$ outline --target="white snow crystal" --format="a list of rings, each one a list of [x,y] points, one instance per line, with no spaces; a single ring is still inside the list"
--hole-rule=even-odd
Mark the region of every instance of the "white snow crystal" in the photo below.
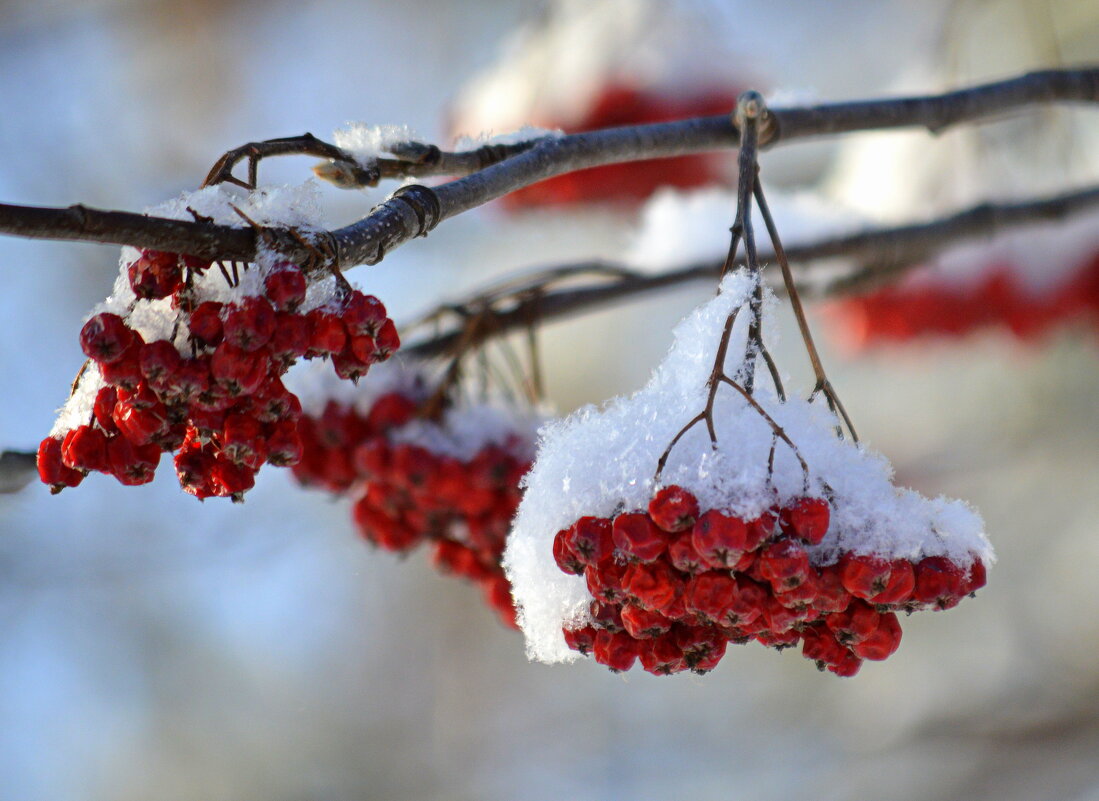
[[[555,138],[563,136],[564,132],[558,128],[552,129],[525,125],[515,130],[501,133],[483,132],[477,136],[464,135],[456,137],[454,147],[457,151],[474,149],[486,145],[510,145],[541,138],[551,137]]]
[[[720,335],[728,315],[748,299],[754,283],[743,270],[725,277],[718,296],[694,311],[675,328],[673,347],[643,389],[631,396],[612,399],[601,408],[588,406],[542,429],[537,454],[505,553],[504,567],[512,586],[530,657],[547,662],[571,661],[579,656],[567,647],[560,629],[587,622],[590,597],[583,577],[562,573],[551,554],[554,535],[583,516],[611,517],[620,512],[646,509],[655,488],[654,474],[659,457],[680,429],[705,407],[707,386]],[[833,508],[829,532],[821,544],[808,549],[815,565],[831,564],[844,552],[910,559],[943,554],[962,566],[977,558],[989,564],[993,557],[980,517],[963,502],[928,498],[893,485],[891,465],[881,456],[835,436],[836,419],[825,407],[796,398],[780,403],[764,370],[757,371],[755,399],[788,435],[809,467],[807,476],[789,446],[777,442],[773,476],[767,476],[768,456],[774,440],[772,428],[735,390],[722,385],[715,408],[717,448],[712,450],[704,423],[694,426],[672,450],[660,484],[678,484],[694,493],[703,509],[717,508],[751,520],[776,504],[785,505],[803,496],[831,495]],[[744,359],[749,313],[742,308],[734,329],[725,372],[733,377]]]
[[[380,156],[387,154],[394,145],[412,141],[422,141],[410,127],[403,125],[369,125],[359,122],[354,122],[334,132],[333,137],[334,144],[351,154],[361,166],[367,167]]]

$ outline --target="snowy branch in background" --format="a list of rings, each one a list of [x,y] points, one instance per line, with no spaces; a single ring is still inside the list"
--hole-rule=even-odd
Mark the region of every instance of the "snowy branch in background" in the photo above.
[[[475,312],[491,315],[492,321],[481,328],[486,339],[529,327],[533,319],[542,322],[605,308],[652,291],[699,281],[714,282],[721,273],[722,259],[717,257],[656,272],[642,272],[624,264],[596,261],[556,266],[524,274],[521,280],[483,289],[464,300],[445,304],[419,323],[439,321],[451,314],[458,322],[458,330],[444,331],[426,339],[411,341],[403,347],[404,354],[427,358],[447,352],[461,334],[460,320]],[[919,265],[937,253],[963,241],[1023,226],[1069,218],[1099,207],[1099,187],[1093,187],[1052,197],[1009,203],[984,203],[937,220],[898,227],[872,229],[786,247],[786,256],[804,272],[812,273],[813,263],[838,257],[861,265],[838,278],[798,288],[809,295],[834,296],[866,290]],[[763,262],[774,261],[774,253],[765,250],[760,257]],[[576,278],[587,284],[575,287]],[[572,280],[573,286],[556,286]],[[743,257],[735,265],[743,266]]]
[[[472,173],[435,188],[405,187],[354,224],[316,235],[328,259],[337,267],[379,263],[386,253],[414,237],[426,235],[439,222],[552,176],[597,166],[736,147],[740,138],[729,114],[662,123],[613,128],[565,136],[545,136],[531,141],[447,154],[433,146],[410,143],[389,145],[391,159],[366,160],[309,136],[250,144],[226,154],[215,166],[208,180],[228,181],[233,166],[248,158],[250,183],[234,178],[232,183],[254,184],[255,163],[264,155],[307,154],[330,158],[327,176],[339,185],[365,185],[383,178]],[[760,145],[769,146],[823,135],[922,126],[931,132],[1038,104],[1099,101],[1099,67],[1073,70],[1049,70],[937,95],[771,109],[760,128]],[[193,255],[208,259],[253,261],[262,243],[299,265],[316,259],[316,248],[305,247],[293,231],[275,228],[265,230],[165,219],[126,212],[97,210],[78,205],[67,208],[39,208],[0,203],[0,233],[36,238],[121,244]]]

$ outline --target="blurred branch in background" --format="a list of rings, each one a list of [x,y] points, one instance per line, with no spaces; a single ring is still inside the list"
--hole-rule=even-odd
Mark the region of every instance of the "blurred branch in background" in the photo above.
[[[483,338],[492,338],[529,326],[532,320],[543,321],[601,309],[648,292],[696,281],[714,281],[721,272],[721,259],[684,265],[659,273],[638,272],[625,265],[603,260],[555,266],[522,274],[519,280],[473,292],[468,299],[447,303],[425,317],[420,324],[437,321],[454,311],[459,321],[457,330],[439,331],[429,338],[408,343],[401,351],[409,356],[428,357],[447,352],[461,334],[460,323],[472,311],[491,307],[492,323],[483,327]],[[925,262],[930,256],[962,241],[1016,227],[1068,218],[1099,206],[1099,187],[1090,187],[1076,192],[1012,203],[985,203],[933,221],[897,227],[873,229],[785,248],[788,259],[805,269],[810,262],[841,257],[860,265],[840,278],[798,288],[810,295],[831,296],[860,292],[892,279]],[[552,289],[555,284],[574,278],[585,278],[591,285]],[[763,252],[761,261],[774,260],[774,253]]]

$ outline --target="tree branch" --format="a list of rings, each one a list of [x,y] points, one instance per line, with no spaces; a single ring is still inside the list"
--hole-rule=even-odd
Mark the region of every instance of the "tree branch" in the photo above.
[[[927,222],[898,227],[875,229],[785,248],[786,259],[805,268],[810,262],[839,257],[847,258],[865,265],[829,283],[815,295],[835,296],[864,290],[888,276],[892,277],[925,262],[930,256],[958,242],[1021,226],[1066,218],[1099,207],[1099,186],[1046,198],[1009,203],[984,203],[945,217]],[[513,292],[501,292],[494,286],[460,302],[447,304],[422,319],[434,322],[470,307],[483,308],[487,300],[496,319],[484,327],[485,339],[506,334],[529,325],[532,315],[543,322],[595,310],[653,291],[697,281],[715,282],[722,272],[722,259],[710,261],[695,263],[659,273],[642,273],[612,262],[585,262],[555,267],[524,275],[524,282]],[[401,353],[426,359],[447,352],[460,333],[449,330],[422,340],[406,342]],[[597,278],[600,284],[551,290],[547,287],[573,277]],[[760,254],[760,261],[774,261],[774,251]],[[812,288],[799,286],[798,291],[813,294]]]
[[[36,454],[32,452],[12,451],[11,450],[0,451],[0,494],[7,494],[17,492],[30,483],[37,474]]]
[[[325,234],[337,267],[378,263],[386,253],[413,237],[426,235],[437,223],[518,189],[559,174],[612,163],[667,157],[738,146],[738,134],[728,114],[647,125],[622,127],[520,143],[496,154],[505,160],[482,168],[493,156],[485,148],[449,155],[429,145],[407,143],[408,160],[399,158],[390,167],[398,175],[423,175],[474,169],[473,173],[430,190],[425,187],[385,201],[356,223]],[[937,133],[946,127],[1016,110],[1038,103],[1099,101],[1099,67],[1070,70],[1049,70],[937,95],[773,109],[761,125],[761,145],[772,145],[820,135],[920,126]],[[49,209],[0,204],[0,233],[39,238],[101,242],[187,253],[209,259],[255,260],[257,239],[254,231],[233,227],[184,222],[123,212],[93,210],[82,206]],[[287,259],[303,265],[314,256],[284,229],[270,229],[268,238]],[[332,155],[319,139],[299,137],[279,141],[286,152],[313,152]],[[231,175],[232,166],[250,155],[255,143],[225,154],[211,174]],[[269,156],[280,147],[271,144]]]

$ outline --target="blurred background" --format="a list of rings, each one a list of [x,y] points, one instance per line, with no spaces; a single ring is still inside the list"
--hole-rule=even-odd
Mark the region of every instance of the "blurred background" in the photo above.
[[[1024,338],[993,322],[961,335],[924,337],[857,350],[824,337],[826,364],[865,441],[894,461],[900,484],[966,499],[982,511],[1000,559],[985,590],[953,611],[907,618],[900,652],[847,681],[816,672],[799,654],[735,648],[709,677],[616,676],[591,663],[550,667],[526,662],[520,635],[501,626],[473,588],[434,573],[422,552],[403,560],[370,550],[352,531],[347,503],[298,489],[288,472],[267,468],[244,505],[194,501],[164,468],[153,485],[127,489],[100,475],[54,498],[38,483],[0,499],[0,799],[231,800],[654,798],[1099,799],[1099,492],[1099,348],[1093,327],[1075,321]],[[599,123],[629,104],[647,114],[660,96],[707,101],[756,85],[779,103],[925,91],[1093,58],[1099,41],[1099,9],[1076,0],[800,2],[795,11],[756,1],[448,2],[55,0],[0,3],[0,200],[138,210],[196,186],[220,153],[243,142],[310,131],[323,138],[348,122],[407,124],[430,142],[533,124],[570,128]],[[763,156],[763,174],[778,190],[807,190],[862,219],[922,218],[988,196],[1002,198],[1096,181],[1096,111],[1048,112],[934,138],[914,132],[792,145]],[[383,299],[398,322],[497,274],[584,257],[619,257],[641,240],[642,200],[653,188],[641,182],[613,202],[593,204],[571,186],[459,217],[350,278]],[[84,315],[109,292],[118,266],[116,248],[0,238],[0,448],[35,449],[82,361],[76,335]],[[549,394],[561,412],[640,386],[668,346],[669,327],[713,290],[702,284],[545,328]],[[333,226],[357,218],[393,187],[350,193],[321,189]],[[791,319],[775,356],[804,390],[810,385]],[[261,166],[264,182],[298,182],[309,173],[309,159],[282,159]],[[695,187],[728,180],[733,153],[691,168]],[[1055,250],[1058,228],[1041,234]]]

